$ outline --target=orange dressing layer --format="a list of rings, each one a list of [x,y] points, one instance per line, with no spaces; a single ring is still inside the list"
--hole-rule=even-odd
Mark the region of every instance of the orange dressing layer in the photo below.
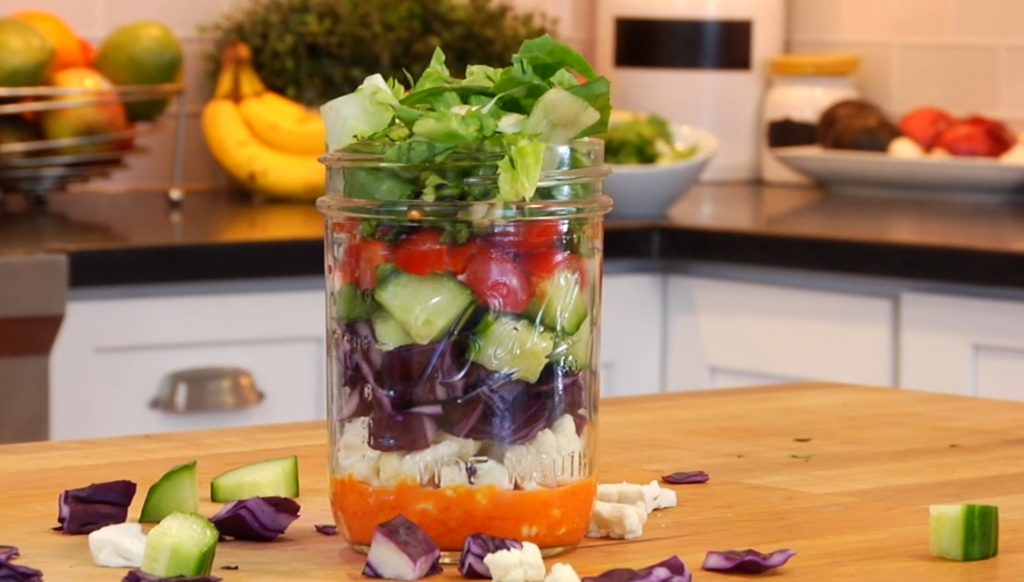
[[[542,548],[566,547],[577,543],[585,536],[596,491],[596,478],[585,479],[563,486],[530,490],[504,490],[491,485],[476,487],[460,485],[436,489],[423,487],[413,483],[403,483],[393,487],[374,487],[351,476],[333,479],[332,505],[336,521],[350,542],[369,546],[375,526],[400,514],[416,523],[426,531],[444,551],[460,551],[467,536],[478,532],[513,539],[530,541]]]

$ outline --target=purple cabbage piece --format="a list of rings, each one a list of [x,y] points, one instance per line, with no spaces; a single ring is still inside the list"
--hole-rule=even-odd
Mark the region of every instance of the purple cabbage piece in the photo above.
[[[300,505],[292,499],[281,497],[256,497],[227,503],[211,520],[221,535],[239,540],[260,541],[270,541],[283,534],[291,523],[298,518]]]
[[[522,543],[518,541],[479,533],[468,536],[465,541],[458,565],[459,572],[466,578],[491,579],[491,572],[483,560],[487,555],[498,551],[510,549],[522,549]]]
[[[733,550],[725,551],[708,551],[702,566],[704,570],[723,572],[761,573],[784,565],[788,560],[796,555],[795,551],[788,549],[781,549],[765,554],[752,549],[748,549],[740,551]]]
[[[315,524],[314,527],[317,532],[323,535],[330,536],[338,536],[338,529],[336,525],[332,524]]]
[[[436,543],[418,525],[401,515],[397,516],[377,526],[375,530],[367,556],[367,561],[362,574],[367,577],[400,580],[415,580],[441,573],[440,558],[440,550]]]
[[[371,416],[368,429],[368,446],[372,449],[385,452],[402,451],[415,451],[425,449],[431,445],[437,433],[437,423],[434,417],[425,414],[407,413],[394,413],[390,414]]]
[[[0,562],[9,561],[13,559],[18,557],[20,553],[18,548],[14,546],[0,545]]]
[[[692,574],[683,561],[677,556],[672,556],[666,560],[638,570],[626,568],[613,569],[596,576],[582,578],[581,582],[691,582]]]
[[[210,575],[189,577],[184,576],[168,577],[162,577],[147,573],[140,570],[135,569],[130,571],[122,578],[122,582],[223,582],[222,578]]]
[[[66,534],[86,534],[111,524],[122,523],[126,520],[128,510],[137,489],[135,482],[121,480],[95,484],[62,492],[59,498],[59,509],[58,520],[60,525],[52,529],[62,531]]]
[[[359,321],[343,326],[336,344],[336,352],[339,358],[338,366],[341,379],[344,388],[341,419],[343,421],[351,418],[370,415],[376,400],[378,405],[387,405],[386,399],[374,399],[374,396],[382,393],[377,371],[380,367],[382,355],[377,343],[371,324],[367,321]]]
[[[440,341],[425,345],[404,345],[383,353],[380,368],[381,382],[395,409],[402,410],[419,405],[439,402],[463,396],[475,380],[467,355],[466,342],[459,336],[447,336]]]
[[[661,477],[663,482],[671,484],[695,484],[704,483],[709,481],[709,476],[706,472],[698,470],[699,471],[676,472]]]
[[[473,392],[462,398],[443,403],[444,414],[441,420],[443,429],[456,436],[480,440],[487,439],[502,443],[517,444],[528,441],[563,415],[570,413],[577,422],[577,430],[581,430],[588,415],[588,385],[579,374],[568,374],[557,368],[545,373],[536,384],[530,384],[503,374],[489,372],[474,364],[477,370],[471,373],[481,379]]]
[[[27,566],[18,565],[6,560],[0,560],[0,581],[7,582],[43,582],[43,575],[41,571]]]

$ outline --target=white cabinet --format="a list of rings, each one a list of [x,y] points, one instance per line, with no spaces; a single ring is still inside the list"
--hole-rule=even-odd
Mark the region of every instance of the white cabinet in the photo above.
[[[1024,302],[922,293],[904,293],[901,298],[901,360],[900,387],[1024,401]]]
[[[820,380],[884,386],[893,384],[895,376],[895,301],[892,297],[682,275],[670,275],[667,286],[667,303],[666,385],[669,390],[686,390],[808,380]]]
[[[663,391],[664,317],[664,275],[647,273],[605,274],[603,290],[600,368],[602,397],[611,397],[653,393]]]
[[[324,291],[321,277],[291,280],[128,287],[73,292],[51,358],[51,439],[66,439],[318,419],[325,417]],[[254,407],[231,411],[178,414],[154,410],[149,405],[163,376],[178,369],[213,366],[236,366],[249,370],[266,399]]]

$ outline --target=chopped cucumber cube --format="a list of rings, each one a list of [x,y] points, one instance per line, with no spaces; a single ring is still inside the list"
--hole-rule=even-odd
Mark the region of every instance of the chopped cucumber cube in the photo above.
[[[469,358],[492,371],[513,374],[516,378],[529,382],[536,382],[554,348],[554,339],[551,334],[523,319],[506,315],[488,316],[480,326]]]
[[[420,276],[397,271],[378,285],[373,296],[418,344],[427,344],[438,340],[451,330],[474,302],[472,291],[452,277],[441,275]]]
[[[334,294],[335,310],[335,314],[337,318],[346,323],[367,319],[373,311],[374,306],[372,298],[368,293],[362,293],[354,283],[346,283]]]
[[[582,290],[581,274],[572,270],[560,270],[546,280],[538,284],[536,298],[532,300],[526,313],[546,328],[557,333],[574,334],[587,316],[587,309]]]
[[[394,317],[384,310],[377,310],[371,318],[375,336],[380,347],[383,351],[388,351],[400,346],[414,343],[414,339],[409,334]]]
[[[209,575],[213,564],[219,533],[215,526],[207,519],[194,513],[175,512],[166,517],[150,531],[147,537],[141,567],[142,571],[163,578],[182,576],[188,577]]]
[[[149,488],[144,502],[139,521],[143,523],[158,523],[173,512],[187,512],[194,513],[198,511],[198,480],[196,468],[197,462],[194,461],[174,467],[167,472]]]
[[[294,498],[299,496],[298,462],[296,455],[284,458],[268,460],[235,468],[216,476],[211,482],[211,500],[217,502],[227,502],[256,497],[266,497],[273,496]]]
[[[932,556],[961,561],[972,561],[990,558],[998,554],[998,538],[999,534],[998,507],[989,505],[961,504],[963,505],[933,505],[929,506],[930,520],[930,552]]]

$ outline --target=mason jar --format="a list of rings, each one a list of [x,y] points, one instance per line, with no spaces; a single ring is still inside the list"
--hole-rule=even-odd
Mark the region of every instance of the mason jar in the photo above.
[[[316,202],[326,218],[325,255],[327,310],[331,503],[338,530],[355,550],[367,551],[375,526],[400,514],[421,526],[441,548],[447,561],[457,557],[467,536],[478,533],[534,542],[550,555],[575,545],[585,536],[596,491],[595,464],[603,229],[602,222],[612,203],[601,191],[606,170],[601,140],[583,139],[567,145],[548,145],[538,186],[527,201],[502,201],[499,172],[500,153],[453,154],[440,163],[420,165],[390,163],[380,148],[370,145],[322,157],[327,169],[327,193]],[[412,183],[429,185],[414,193]]]

